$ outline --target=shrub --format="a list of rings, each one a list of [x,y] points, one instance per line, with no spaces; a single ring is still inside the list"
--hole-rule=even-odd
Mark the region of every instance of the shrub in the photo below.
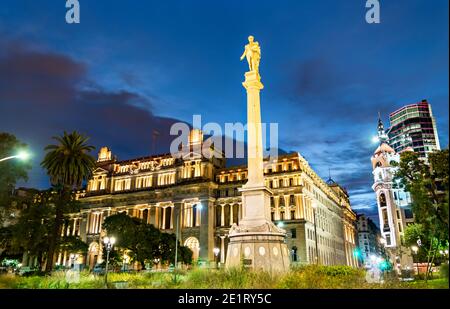
[[[445,263],[443,263],[440,265],[440,269],[439,271],[440,277],[447,280],[448,282],[449,278],[449,264]]]
[[[317,289],[344,288],[362,288],[365,284],[365,273],[362,269],[357,269],[347,266],[325,266],[309,265],[294,268],[288,273],[282,277],[276,287],[277,288],[302,289],[307,288]]]

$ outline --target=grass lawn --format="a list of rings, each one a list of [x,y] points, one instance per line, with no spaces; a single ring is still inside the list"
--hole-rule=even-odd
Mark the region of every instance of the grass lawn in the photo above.
[[[251,272],[237,269],[229,270],[196,269],[188,272],[179,272],[175,283],[173,273],[139,273],[135,274],[119,273],[112,273],[108,275],[109,288],[165,289],[170,288],[190,289],[194,288],[207,289],[215,288],[236,289],[337,289],[449,289],[448,280],[442,279],[434,279],[427,282],[422,281],[401,282],[395,279],[390,279],[382,284],[370,284],[365,281],[365,270],[351,268],[346,266],[319,266],[311,265],[294,269],[287,274],[274,276],[264,272]],[[27,289],[96,289],[104,288],[104,276],[95,276],[87,272],[82,272],[76,282],[68,282],[65,272],[54,272],[52,276],[40,277],[36,276],[24,277],[9,275],[0,275],[0,288]]]

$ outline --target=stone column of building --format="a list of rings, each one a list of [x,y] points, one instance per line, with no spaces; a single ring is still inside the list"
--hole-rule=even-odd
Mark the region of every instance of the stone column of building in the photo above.
[[[201,199],[200,202],[202,206],[200,213],[200,231],[199,236],[200,250],[199,255],[200,259],[210,262],[214,263],[214,254],[213,250],[214,246],[214,200],[210,199]]]

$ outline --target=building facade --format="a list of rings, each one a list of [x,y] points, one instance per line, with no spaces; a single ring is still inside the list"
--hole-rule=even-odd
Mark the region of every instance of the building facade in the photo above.
[[[435,150],[440,150],[440,146],[435,119],[432,113],[431,105],[425,100],[420,101],[422,102],[404,106],[390,114],[390,128],[388,132],[389,140],[389,145],[393,148],[395,152],[399,153],[409,147],[411,147],[415,152],[419,153],[421,157],[426,158],[429,153]]]
[[[402,245],[404,232],[406,226],[414,221],[413,215],[411,209],[411,199],[410,194],[403,189],[400,184],[394,181],[395,172],[398,168],[393,165],[400,161],[400,155],[387,143],[382,122],[379,118],[378,127],[378,135],[380,142],[371,159],[373,172],[374,183],[371,189],[375,190],[378,209],[380,230],[384,245],[389,253],[392,261],[400,268],[412,266],[411,255],[408,248],[406,248]],[[409,147],[403,151],[413,151]]]
[[[369,218],[363,214],[358,214],[357,217],[358,244],[360,249],[362,263],[367,264],[370,260],[370,255],[380,255],[380,245],[379,241],[381,236],[380,231],[373,221]]]
[[[102,229],[102,223],[107,216],[121,212],[140,218],[165,232],[175,233],[176,219],[180,220],[180,243],[192,249],[194,260],[225,262],[228,242],[228,231],[233,223],[238,223],[242,216],[241,194],[239,190],[247,179],[247,166],[225,167],[225,161],[213,147],[204,147],[202,131],[192,130],[187,146],[181,145],[179,149],[188,149],[180,159],[170,154],[119,161],[114,158],[110,150],[105,147],[100,150],[98,157],[98,166],[88,184],[87,189],[78,195],[83,207],[79,213],[72,213],[70,222],[62,231],[68,235],[79,235],[81,239],[89,244],[89,252],[84,262],[89,268],[102,261],[101,242],[106,233]],[[328,265],[346,265],[357,266],[357,261],[352,253],[356,246],[355,212],[351,211],[348,194],[336,184],[329,185],[315,173],[304,158],[299,153],[292,153],[264,163],[265,181],[273,193],[271,200],[272,220],[288,231],[287,245],[291,252],[291,259],[293,263],[307,264],[316,262]],[[67,261],[67,253],[61,252],[57,263],[65,265]],[[217,256],[214,255],[214,247],[220,250]]]

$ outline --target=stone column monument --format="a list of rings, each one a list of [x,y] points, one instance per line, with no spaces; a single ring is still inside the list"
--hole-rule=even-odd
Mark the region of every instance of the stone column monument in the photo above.
[[[247,114],[248,136],[247,140],[248,154],[248,181],[242,188],[242,219],[238,225],[234,224],[231,228],[229,234],[230,241],[228,247],[226,263],[227,268],[244,266],[256,270],[262,270],[274,273],[287,271],[289,267],[289,255],[287,246],[285,242],[286,232],[272,223],[271,219],[270,200],[271,192],[265,185],[264,179],[263,158],[262,133],[260,103],[260,91],[263,87],[259,73],[259,64],[261,56],[261,52],[259,44],[255,42],[253,36],[248,36],[249,43],[245,47],[241,60],[246,56],[249,66],[249,72],[245,72],[245,79],[243,85],[247,92]]]

